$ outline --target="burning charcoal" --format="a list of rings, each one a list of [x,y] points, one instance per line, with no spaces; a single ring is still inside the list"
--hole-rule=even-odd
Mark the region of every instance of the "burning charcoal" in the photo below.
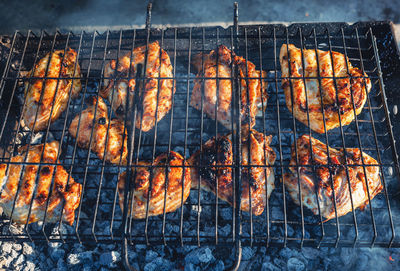
[[[355,270],[359,270],[368,269],[365,267],[368,267],[370,259],[370,253],[366,254],[367,253],[358,253],[356,262],[355,263]]]
[[[34,245],[32,245],[28,243],[23,243],[23,253],[25,256],[29,256],[34,254]]]
[[[271,263],[267,262],[265,262],[262,264],[261,271],[278,271],[282,269],[280,268],[279,268]]]
[[[197,213],[201,213],[202,209],[200,205],[200,207],[197,205],[193,205],[192,208],[193,211]]]
[[[287,235],[289,236],[293,236],[295,232],[295,231],[291,225],[287,225]]]
[[[275,220],[282,219],[283,219],[283,212],[282,208],[277,206],[273,206],[271,210],[270,216]]]
[[[18,254],[15,250],[11,250],[11,254],[10,252],[12,258],[15,259],[17,258]]]
[[[11,253],[12,249],[12,243],[8,242],[4,242],[2,245],[1,250],[2,248],[2,255]]]
[[[17,251],[21,251],[22,247],[22,245],[17,243],[13,244],[13,250]]]
[[[214,260],[215,259],[213,255],[212,256],[212,251],[207,247],[200,247],[202,248],[198,248],[190,252],[185,258],[185,263],[192,263],[197,265],[201,263],[208,263]]]
[[[80,262],[80,260],[78,254],[70,254],[69,256],[68,254],[67,260],[68,264],[73,265],[79,264]]]
[[[57,270],[64,271],[65,269],[65,271],[69,269],[67,268],[66,264],[62,258],[60,258],[57,263]]]
[[[221,208],[219,209],[221,217],[225,220],[230,221],[232,220],[232,208],[226,207],[228,208]]]
[[[221,260],[219,260],[216,264],[214,268],[215,271],[221,271],[225,270],[225,266],[223,261]]]
[[[13,260],[13,259],[14,258],[10,257],[1,256],[0,259],[0,261],[2,265],[2,267],[8,268]]]
[[[93,252],[91,251],[83,251],[85,252],[76,253],[72,253],[68,255],[67,259],[67,263],[71,265],[76,265],[82,263],[86,263],[93,262]]]
[[[284,248],[279,251],[279,255],[282,257],[287,259],[291,257],[295,252],[295,251],[291,249],[286,247],[287,248]]]
[[[283,260],[277,257],[273,259],[273,263],[277,266],[282,267],[280,268],[284,269],[283,267],[287,266],[286,265],[286,261]]]
[[[63,245],[62,244],[58,242],[53,242],[55,243],[50,243],[48,244],[49,248],[54,249],[59,248]]]
[[[296,230],[295,233],[294,237],[297,238],[302,238],[302,233],[298,230]],[[310,233],[307,231],[305,231],[304,234],[304,238],[309,239],[310,237]]]
[[[99,257],[100,261],[100,265],[105,266],[112,268],[114,268],[116,267],[116,263],[120,261],[121,260],[121,256],[119,252],[115,251],[110,251],[108,252],[102,253]]]
[[[313,248],[303,247],[302,249],[302,253],[304,257],[310,260],[315,259],[319,256],[320,251],[317,249]]]
[[[25,258],[26,257],[22,254],[20,254],[16,260],[13,265],[15,266],[13,267],[18,267],[24,262]]]
[[[147,246],[142,244],[138,244],[134,247],[136,247],[136,250],[144,250],[148,247]]]
[[[219,234],[222,236],[228,236],[231,232],[231,230],[232,226],[228,224],[226,225],[221,228],[219,228]]]
[[[251,259],[252,258],[254,254],[254,250],[252,248],[248,247],[243,247],[242,252],[242,259],[243,261],[247,261]]]
[[[169,270],[172,269],[172,265],[173,266],[171,262],[161,257],[157,257],[155,260],[145,265],[144,270],[145,271],[165,270]]]
[[[56,261],[60,258],[63,258],[65,254],[65,253],[64,249],[58,248],[53,249],[49,247],[49,250],[48,251],[51,258],[52,259],[55,261]]]
[[[188,264],[186,264],[184,268],[184,271],[197,271],[201,269],[199,267],[194,265],[195,264],[190,263]]]
[[[26,261],[26,265],[24,269],[22,270],[27,271],[34,271],[36,266],[35,265],[32,261]]]
[[[158,257],[158,253],[154,251],[150,250],[149,249],[146,253],[145,261],[147,262],[151,262],[152,261],[156,258]]]
[[[18,224],[14,223],[10,226],[9,230],[10,230],[12,234],[16,235],[21,234],[23,234],[23,225]],[[6,230],[8,229],[4,227],[5,231]],[[8,232],[7,233],[8,235]]]
[[[305,265],[302,261],[295,257],[293,257],[289,259],[287,263],[287,270],[292,271],[300,271],[305,270]]]

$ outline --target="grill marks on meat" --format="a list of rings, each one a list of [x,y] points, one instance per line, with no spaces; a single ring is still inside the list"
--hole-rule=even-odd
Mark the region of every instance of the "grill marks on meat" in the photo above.
[[[194,59],[193,64],[198,73],[197,77],[206,77],[211,79],[196,79],[191,98],[191,105],[198,110],[201,110],[203,86],[204,84],[203,110],[210,118],[215,119],[216,103],[218,106],[216,119],[228,129],[231,129],[231,111],[232,89],[232,82],[231,65],[238,66],[240,81],[241,95],[241,109],[240,116],[243,124],[249,123],[252,128],[255,124],[255,118],[260,109],[266,108],[267,96],[267,83],[265,79],[260,80],[260,72],[263,78],[266,78],[266,72],[256,70],[254,64],[247,60],[247,69],[245,59],[236,55],[224,45],[220,45],[217,50],[213,50],[208,54],[198,54]],[[216,79],[218,74],[219,81]],[[246,79],[246,77],[251,78],[253,79]],[[218,82],[218,91],[217,88],[217,80]]]
[[[245,127],[242,132],[242,165],[252,165],[252,167],[243,167],[242,174],[242,183],[241,210],[250,212],[250,205],[249,190],[251,195],[252,214],[259,215],[263,213],[266,203],[274,187],[274,173],[272,168],[267,166],[273,165],[276,155],[269,145],[273,136],[267,136],[254,130],[249,133]],[[234,180],[232,174],[233,157],[232,148],[231,134],[214,137],[209,140],[203,145],[202,152],[198,151],[191,156],[188,163],[193,166],[191,171],[192,181],[192,187],[197,188],[201,177],[200,185],[202,189],[215,193],[218,186],[218,197],[234,206],[234,199],[233,192]],[[250,161],[249,158],[249,151],[248,144],[250,144]]]
[[[342,149],[340,150],[329,148],[330,162],[330,166],[328,163],[327,146],[318,140],[310,137],[307,135],[302,135],[297,141],[300,181],[303,205],[309,208],[315,215],[319,214],[318,209],[318,205],[315,192],[317,192],[322,216],[328,220],[335,217],[333,194],[335,194],[336,200],[337,216],[342,216],[352,211],[351,201],[348,180],[346,173],[346,167],[348,170],[354,209],[359,208],[363,209],[369,203],[366,182],[367,178],[371,201],[383,188],[380,181],[380,172],[377,161],[365,153],[363,153],[357,148],[346,148],[347,162]],[[284,174],[284,183],[295,203],[299,204],[298,176],[296,167],[289,167],[291,172]],[[290,162],[292,166],[296,165],[296,156],[293,144],[292,149],[292,158]],[[363,170],[361,156],[362,154],[366,168],[366,177]],[[310,152],[310,139],[312,147],[312,156]],[[310,166],[315,164],[315,171]],[[331,182],[333,182],[334,192],[332,189]]]
[[[168,54],[159,46],[158,40],[148,45],[146,69],[144,86],[140,86],[140,92],[138,95],[140,101],[139,108],[141,112],[138,112],[135,127],[146,132],[153,128],[156,122],[162,119],[169,111],[172,105],[172,96],[175,91],[173,84],[173,69]],[[105,67],[104,78],[104,88],[100,90],[100,95],[112,102],[112,108],[114,112],[119,118],[123,119],[125,115],[126,105],[126,96],[129,90],[130,96],[130,104],[132,105],[134,101],[134,94],[136,82],[136,76],[139,65],[144,69],[145,64],[146,46],[141,46],[123,56],[118,59],[118,63],[114,60],[110,61]],[[156,118],[156,110],[157,112],[157,121]],[[144,73],[142,70],[142,77]]]
[[[49,53],[37,63],[33,69],[28,73],[27,78],[34,77],[34,79],[27,80],[25,84],[25,93],[26,103],[22,113],[25,124],[33,131],[38,131],[46,129],[50,120],[51,123],[58,119],[61,114],[66,108],[69,97],[76,98],[79,94],[81,90],[81,83],[79,79],[70,79],[81,76],[80,67],[77,58],[77,52],[68,47],[64,56],[64,50],[57,50],[52,53]],[[41,79],[49,77],[53,79]],[[36,113],[37,119],[35,124]],[[50,54],[51,59],[49,64]],[[47,73],[45,72],[48,66]],[[43,96],[41,101],[41,95]]]
[[[77,141],[79,147],[87,149],[91,148],[94,153],[101,159],[105,159],[108,163],[118,164],[121,162],[122,165],[126,164],[127,150],[127,130],[124,134],[124,124],[122,120],[116,119],[109,120],[107,106],[101,97],[97,98],[93,96],[88,99],[88,108],[84,110],[73,119],[69,128],[69,132]],[[89,143],[92,135],[91,147]],[[79,121],[79,115],[80,119],[80,124]]]
[[[304,65],[304,72],[303,67],[302,54],[300,49],[291,44],[287,45],[285,44],[281,46],[280,55],[280,62],[283,77],[297,77],[300,79],[283,79],[282,84],[285,94],[287,107],[299,121],[308,126],[307,113],[307,100],[309,114],[310,128],[319,133],[325,133],[323,118],[324,112],[326,123],[326,129],[329,130],[340,126],[339,117],[340,116],[342,125],[347,125],[351,123],[355,117],[354,114],[354,108],[356,115],[360,114],[365,103],[367,95],[371,88],[371,82],[367,75],[357,68],[352,66],[350,62],[343,54],[332,51],[333,66],[331,59],[331,55],[329,51],[317,50],[318,62],[317,61],[315,50],[311,49],[303,49]],[[293,105],[294,113],[292,109],[291,85],[293,90],[293,97],[294,101]],[[319,80],[317,77],[326,77]],[[306,77],[304,85],[303,76]],[[354,105],[352,100],[351,95],[353,95]],[[333,76],[341,79],[333,79]],[[321,107],[321,95],[323,105]],[[308,77],[313,77],[316,79],[306,78]],[[290,65],[290,75],[289,72],[289,63]]]
[[[135,219],[142,219],[146,217],[147,200],[149,200],[148,206],[149,210],[149,216],[154,216],[163,214],[165,201],[166,205],[165,212],[172,212],[181,207],[188,197],[190,192],[191,182],[190,169],[186,162],[183,170],[184,161],[183,157],[178,153],[170,151],[168,160],[168,153],[164,153],[158,156],[154,161],[153,166],[159,166],[151,168],[151,163],[147,162],[139,162],[137,168],[132,168],[132,176],[136,177],[131,191],[133,191],[133,209],[127,213]],[[125,182],[126,178],[126,171],[120,175],[118,183],[119,202],[122,211],[123,210]],[[130,198],[128,207],[131,208],[132,202]],[[165,196],[165,187],[167,188],[166,197]],[[183,200],[182,197],[182,185],[183,187]],[[151,182],[151,191],[150,188],[150,180]],[[151,197],[148,199],[148,194]],[[166,174],[168,171],[168,177]]]
[[[28,223],[43,221],[46,209],[47,200],[49,199],[49,203],[45,222],[54,223],[58,222],[61,215],[63,221],[72,226],[75,216],[75,210],[79,206],[82,187],[81,184],[75,182],[73,178],[68,174],[62,166],[46,165],[42,165],[39,171],[39,163],[57,163],[59,142],[53,140],[53,142],[44,144],[31,146],[28,151],[27,146],[19,149],[19,154],[11,158],[11,162],[16,163],[24,162],[27,153],[26,163],[31,163],[24,167],[20,164],[0,164],[0,172],[1,188],[0,205],[7,216],[11,215],[13,204],[15,199],[15,208],[11,217],[13,221],[23,224],[27,223],[29,208],[33,198],[31,213]],[[50,196],[50,185],[54,177],[54,182],[52,191]],[[17,192],[19,184],[20,188],[18,195]],[[35,197],[33,194],[36,187],[36,192]],[[61,208],[65,202],[64,209]],[[43,155],[41,160],[42,151]]]

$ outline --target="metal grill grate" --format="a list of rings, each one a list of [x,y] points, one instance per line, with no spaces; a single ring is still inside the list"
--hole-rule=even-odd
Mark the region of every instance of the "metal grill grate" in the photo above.
[[[237,26],[237,16],[234,16],[234,26],[225,29],[220,27],[185,27],[160,29],[151,27],[149,15],[146,29],[122,30],[118,32],[68,33],[57,32],[50,34],[44,31],[40,33],[16,31],[13,36],[1,36],[0,127],[1,152],[0,162],[10,164],[9,155],[19,146],[31,143],[37,136],[21,126],[21,108],[24,104],[21,83],[34,80],[25,75],[44,55],[57,49],[73,48],[77,51],[82,75],[72,80],[81,80],[83,87],[79,99],[69,99],[67,108],[58,120],[41,133],[41,141],[48,142],[54,138],[60,142],[60,163],[83,187],[81,203],[76,213],[74,225],[30,224],[19,228],[6,216],[2,216],[0,222],[0,239],[25,241],[112,242],[125,240],[130,244],[191,244],[200,245],[215,244],[223,246],[239,245],[362,246],[400,246],[400,242],[395,235],[399,209],[397,198],[399,167],[384,85],[390,78],[389,70],[399,64],[398,57],[390,64],[384,50],[391,48],[390,37],[382,35],[381,31],[391,32],[386,23],[329,24],[261,25]],[[130,164],[137,168],[137,162],[143,160],[154,161],[157,154],[171,150],[179,152],[186,159],[203,145],[209,138],[229,131],[204,114],[189,106],[191,93],[196,75],[192,72],[191,63],[193,56],[200,52],[208,52],[223,44],[234,49],[235,53],[251,61],[260,69],[267,71],[269,97],[265,112],[257,118],[255,129],[273,137],[272,147],[278,155],[273,167],[276,186],[261,217],[231,207],[214,195],[194,188],[185,204],[175,212],[139,220],[132,219],[118,207],[117,178],[128,166],[112,165],[100,160],[89,150],[81,150],[67,130],[73,117],[85,108],[84,102],[87,97],[97,94],[102,85],[105,64],[141,45],[147,45],[153,41],[159,41],[161,47],[170,56],[173,67],[173,80],[176,88],[170,113],[149,132],[143,132],[127,122]],[[383,192],[375,197],[364,211],[356,210],[344,216],[325,222],[321,215],[315,216],[306,207],[294,205],[280,179],[289,168],[291,142],[303,134],[310,134],[335,148],[350,147],[359,148],[378,160],[382,175]],[[282,80],[278,55],[281,45],[291,43],[300,48],[341,52],[357,67],[366,72],[371,80],[372,88],[362,113],[348,126],[343,126],[320,135],[298,122],[287,109],[281,84]],[[234,165],[236,207],[240,204],[241,171],[244,167],[240,162],[240,119],[236,117],[232,123],[235,160]],[[231,66],[234,76],[230,79],[234,84],[233,117],[238,116],[239,96],[237,71]],[[138,115],[137,102],[130,113]],[[145,80],[143,76],[137,75],[139,80]],[[379,56],[385,57],[382,63]]]

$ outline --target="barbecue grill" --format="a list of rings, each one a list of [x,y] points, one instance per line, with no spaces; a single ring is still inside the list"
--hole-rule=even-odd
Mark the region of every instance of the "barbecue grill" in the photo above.
[[[151,3],[148,8],[145,28],[90,33],[17,31],[12,35],[1,35],[0,40],[0,73],[0,132],[1,152],[0,163],[10,164],[10,156],[19,146],[57,139],[60,143],[59,163],[83,186],[80,206],[77,210],[73,226],[64,225],[61,221],[55,226],[46,222],[19,226],[4,214],[0,219],[0,240],[47,242],[121,242],[126,267],[131,268],[127,255],[133,244],[162,245],[234,246],[236,255],[235,269],[240,265],[241,246],[334,246],[367,246],[400,247],[400,240],[396,234],[399,216],[398,185],[400,174],[395,138],[400,122],[396,103],[400,97],[400,58],[390,22],[334,23],[239,25],[238,20],[238,6],[234,6],[233,25],[227,28],[217,27],[183,27],[151,28]],[[212,194],[194,188],[185,204],[175,212],[138,220],[133,220],[127,212],[131,191],[125,188],[124,213],[118,206],[117,178],[126,169],[138,167],[137,162],[143,160],[154,161],[156,155],[169,150],[177,151],[186,159],[197,150],[211,137],[229,132],[226,128],[189,106],[191,93],[196,75],[192,72],[191,62],[194,55],[215,49],[220,43],[230,47],[237,54],[252,62],[259,68],[268,72],[268,103],[263,105],[265,112],[258,116],[255,129],[274,138],[271,146],[277,154],[276,164],[266,166],[274,170],[276,186],[261,216],[256,216],[231,206]],[[97,94],[102,86],[104,67],[107,62],[127,53],[137,46],[147,45],[153,41],[159,41],[161,48],[169,54],[173,67],[173,81],[176,88],[170,113],[147,133],[135,128],[131,121],[125,121],[128,137],[128,165],[111,165],[99,159],[89,150],[81,150],[67,130],[73,117],[84,109],[85,98]],[[353,208],[352,213],[326,221],[302,206],[295,205],[286,192],[284,184],[279,181],[289,167],[291,142],[304,133],[320,139],[335,148],[350,147],[359,148],[377,159],[382,175],[383,192],[375,197],[363,211]],[[319,135],[295,119],[285,106],[278,52],[283,43],[293,43],[299,48],[342,52],[356,66],[367,73],[373,84],[362,113],[350,124]],[[82,76],[71,80],[81,80],[83,86],[82,93],[78,99],[69,99],[67,108],[60,118],[43,132],[34,133],[21,125],[21,108],[24,103],[22,83],[35,79],[26,75],[38,60],[52,50],[69,48],[77,50]],[[233,88],[232,125],[234,160],[232,165],[235,183],[234,187],[236,206],[240,206],[242,159],[240,150],[241,134],[239,81],[237,67],[231,67]],[[127,113],[131,120],[140,114],[139,102],[136,97]],[[136,80],[145,80],[145,76],[137,73]],[[132,185],[127,177],[126,188]]]

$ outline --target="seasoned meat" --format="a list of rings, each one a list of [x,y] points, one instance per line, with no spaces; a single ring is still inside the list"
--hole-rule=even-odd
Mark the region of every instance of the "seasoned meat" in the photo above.
[[[127,132],[124,128],[124,124],[122,120],[116,119],[109,120],[107,106],[101,97],[97,98],[93,96],[88,99],[88,108],[84,110],[73,119],[69,128],[69,132],[73,137],[77,139],[78,146],[82,148],[89,148],[90,137],[92,137],[91,150],[101,159],[114,164],[126,164],[127,150]],[[105,146],[107,140],[107,148]]]
[[[240,116],[243,124],[249,123],[252,128],[255,124],[255,118],[260,109],[266,108],[267,96],[267,91],[266,72],[261,71],[262,78],[264,79],[260,80],[260,71],[256,70],[254,64],[248,60],[246,65],[246,60],[232,52],[225,45],[220,45],[217,50],[213,50],[208,54],[198,54],[194,59],[193,64],[198,73],[196,77],[205,77],[211,79],[196,79],[191,98],[191,105],[198,110],[201,110],[203,88],[204,83],[203,110],[211,119],[216,119],[228,129],[231,129],[231,117],[232,85],[232,65],[237,66],[239,71],[241,95],[241,107]],[[218,90],[216,77],[220,78],[218,81]],[[216,116],[216,104],[218,107]],[[217,68],[217,61],[218,63],[218,71]]]
[[[311,49],[303,49],[304,65],[304,72],[303,70],[301,50],[290,43],[289,45],[284,44],[281,48],[280,53],[280,62],[283,77],[291,77],[295,79],[282,79],[282,85],[285,94],[287,107],[293,113],[296,119],[308,126],[307,113],[307,101],[310,120],[310,128],[319,133],[324,133],[323,114],[325,115],[326,129],[329,130],[340,126],[339,117],[340,112],[341,125],[347,125],[351,123],[355,117],[354,112],[354,108],[357,115],[360,114],[365,103],[367,95],[371,88],[371,82],[367,75],[357,68],[353,66],[343,54],[332,51],[333,66],[331,59],[331,55],[329,51],[318,50],[318,64],[317,61],[315,50]],[[293,105],[294,113],[292,110],[292,100],[291,85],[293,90],[293,97],[294,101]],[[307,78],[304,85],[303,76]],[[340,79],[333,80],[333,76]],[[318,76],[323,77],[319,81]],[[289,72],[289,61],[290,63],[290,75]],[[352,102],[351,93],[353,94],[353,100]],[[322,101],[323,106],[321,106],[321,97]]]
[[[365,153],[363,153],[357,148],[346,148],[347,159],[345,160],[343,149],[339,150],[329,147],[330,162],[331,166],[328,166],[327,146],[315,138],[311,138],[312,156],[310,152],[310,137],[307,135],[302,135],[297,141],[299,168],[300,176],[298,176],[296,167],[290,167],[290,172],[284,174],[284,182],[286,187],[294,202],[299,204],[298,178],[300,179],[302,199],[303,205],[309,208],[314,214],[318,215],[318,205],[315,192],[318,194],[319,203],[322,216],[328,220],[335,217],[333,194],[334,193],[336,200],[337,216],[342,216],[352,211],[350,194],[351,193],[355,210],[359,206],[362,210],[368,203],[368,196],[366,182],[367,178],[371,201],[383,189],[380,180],[380,171],[378,166],[366,166],[366,177],[363,171],[361,154],[366,165],[378,165],[377,161]],[[292,158],[290,162],[291,165],[296,165],[296,156],[293,144],[292,149]],[[347,166],[349,177],[349,181],[346,174],[346,168]],[[315,171],[309,166],[315,164]],[[332,189],[331,183],[333,182],[334,192]],[[349,183],[350,181],[351,189],[349,191]]]
[[[276,156],[275,152],[269,146],[273,136],[267,136],[254,130],[248,133],[248,129],[244,128],[242,134],[242,165],[252,165],[252,167],[243,167],[242,172],[242,183],[241,210],[249,212],[250,208],[249,191],[250,189],[252,213],[255,215],[259,215],[263,213],[267,201],[274,187],[274,174],[273,170],[270,166],[274,163]],[[234,204],[234,197],[233,192],[234,180],[232,174],[232,167],[233,159],[231,134],[227,135],[214,137],[207,141],[203,146],[203,152],[198,151],[191,156],[188,162],[192,167],[191,171],[192,181],[192,188],[197,188],[201,176],[201,181],[200,185],[202,189],[215,193],[218,186],[218,197],[232,205]],[[250,161],[248,147],[250,144]]]
[[[168,153],[164,153],[158,156],[154,161],[153,165],[158,167],[150,168],[151,163],[147,162],[139,162],[137,168],[132,168],[132,173],[135,178],[134,184],[132,184],[133,196],[133,210],[127,214],[135,219],[142,219],[146,217],[146,209],[148,203],[149,216],[154,216],[163,214],[164,208],[164,201],[166,207],[165,212],[172,212],[181,207],[189,195],[191,186],[190,169],[185,162],[185,170],[183,170],[184,160],[182,156],[178,153],[171,151],[168,158]],[[126,171],[120,175],[118,183],[119,203],[123,211],[125,182],[126,176]],[[132,206],[131,198],[128,206]],[[182,186],[183,188],[183,199],[182,196]],[[168,171],[168,177],[165,175]],[[166,167],[168,166],[176,166],[174,167]],[[166,198],[165,195],[165,188],[166,190]]]
[[[22,113],[24,122],[31,130],[38,131],[46,129],[49,124],[49,118],[51,123],[58,119],[61,114],[66,108],[69,97],[76,98],[79,94],[81,90],[81,82],[79,78],[72,79],[72,78],[81,76],[80,67],[77,58],[77,52],[68,47],[64,56],[64,50],[57,50],[52,53],[49,53],[37,63],[33,69],[28,73],[27,78],[33,77],[33,79],[25,81],[25,93],[26,103]],[[51,54],[51,62],[48,62]],[[49,77],[53,79],[41,79]],[[36,123],[34,122],[37,114]],[[41,95],[43,96],[40,102]],[[46,74],[47,67],[48,69]]]
[[[62,166],[46,165],[41,165],[39,169],[39,163],[57,163],[59,143],[56,141],[49,143],[31,146],[28,151],[27,146],[20,148],[19,154],[11,158],[11,162],[16,163],[23,163],[27,152],[26,162],[31,164],[23,166],[20,164],[0,164],[0,172],[1,188],[0,205],[7,216],[11,215],[14,202],[15,200],[15,207],[11,219],[18,223],[24,224],[27,222],[30,205],[32,200],[32,207],[30,217],[28,223],[43,221],[46,209],[47,200],[49,200],[48,208],[46,216],[46,222],[53,223],[58,222],[61,215],[63,221],[72,226],[75,216],[75,210],[79,206],[82,187],[81,184],[75,182],[73,178],[68,174]],[[50,195],[50,187],[53,177],[54,182],[52,191]],[[20,184],[20,189],[17,196],[17,189]],[[36,194],[33,193],[36,188]],[[43,155],[41,160],[42,151]],[[62,210],[63,204],[65,204]]]
[[[140,111],[137,117],[135,127],[146,132],[153,128],[156,122],[162,119],[169,111],[172,105],[172,96],[175,89],[173,86],[173,69],[168,54],[162,49],[157,41],[148,45],[148,51],[144,87],[141,82],[139,97],[140,102],[139,107]],[[115,114],[121,119],[125,117],[126,101],[126,97],[128,89],[130,94],[130,104],[132,105],[134,101],[134,94],[136,82],[136,76],[139,65],[143,66],[142,67],[141,75],[143,76],[145,63],[146,46],[140,46],[118,59],[118,63],[114,60],[110,61],[105,67],[104,78],[104,87],[100,91],[100,95],[112,102],[112,108]]]

